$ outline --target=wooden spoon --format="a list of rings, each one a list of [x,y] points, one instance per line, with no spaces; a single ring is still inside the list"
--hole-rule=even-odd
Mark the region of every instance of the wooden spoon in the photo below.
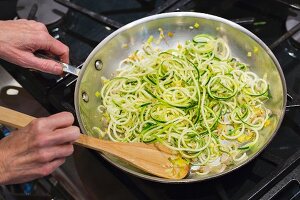
[[[169,149],[162,145],[155,144],[133,143],[127,143],[113,142],[99,139],[89,136],[81,134],[79,139],[75,143],[75,144],[88,148],[103,152],[109,153],[125,160],[131,164],[142,170],[154,175],[165,178],[172,179],[180,179],[185,178],[189,171],[189,165],[180,156],[175,154]],[[6,108],[0,106],[0,123],[13,127],[17,128],[21,128],[27,125],[36,118],[10,109]]]

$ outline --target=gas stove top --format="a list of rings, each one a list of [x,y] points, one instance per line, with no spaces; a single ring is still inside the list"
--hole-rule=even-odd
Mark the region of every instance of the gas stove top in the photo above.
[[[205,0],[201,1],[185,0],[126,0],[120,1],[116,0],[104,1],[82,0],[75,0],[69,1],[57,0],[66,12],[61,12],[59,20],[48,24],[49,32],[56,38],[67,44],[70,48],[70,60],[73,65],[80,65],[99,42],[121,26],[139,18],[158,13],[175,11],[188,11],[201,12],[216,15],[236,22],[248,29],[269,45],[280,63],[285,76],[289,94],[289,104],[281,127],[271,143],[258,157],[243,167],[227,175],[208,181],[183,185],[168,185],[146,181],[127,174],[117,169],[95,154],[96,159],[105,169],[105,173],[115,174],[110,177],[116,179],[137,199],[219,199],[223,200],[232,199],[300,199],[300,121],[299,102],[300,88],[298,80],[300,79],[300,58],[299,31],[300,1],[270,0],[263,1],[257,0],[250,1],[244,0]],[[51,113],[67,110],[74,113],[73,94],[75,87],[76,77],[70,75],[59,77],[23,69],[8,63],[1,61],[2,65]],[[29,1],[30,5],[17,8],[18,17],[29,17],[40,21],[39,5],[34,5],[38,1]],[[98,182],[94,179],[94,183],[86,182],[86,187],[91,187]],[[109,185],[110,189],[118,191],[113,185]],[[80,163],[88,168],[88,163]],[[106,190],[105,187],[98,190]]]

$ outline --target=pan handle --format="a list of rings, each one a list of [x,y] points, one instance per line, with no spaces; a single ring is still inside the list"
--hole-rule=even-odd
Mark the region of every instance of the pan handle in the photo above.
[[[287,100],[286,111],[288,111],[292,109],[299,109],[300,107],[300,96],[291,91],[288,91],[287,96]]]
[[[46,55],[39,52],[36,52],[35,55],[36,56],[40,58],[49,59],[54,61],[60,64],[61,65],[64,72],[72,74],[76,76],[79,76],[80,70],[80,69],[76,67],[66,63],[59,61],[56,59],[52,57]]]
[[[76,66],[69,65],[69,64],[58,61],[62,66],[64,72],[72,74],[76,76],[79,76],[80,70],[81,69],[74,67]]]

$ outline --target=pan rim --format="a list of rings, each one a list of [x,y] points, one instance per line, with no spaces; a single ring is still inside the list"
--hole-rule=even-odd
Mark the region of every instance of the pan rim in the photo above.
[[[281,110],[281,114],[279,119],[277,123],[277,126],[269,140],[265,142],[263,146],[250,158],[249,158],[244,162],[231,168],[221,173],[213,174],[206,176],[197,178],[176,180],[166,179],[158,177],[140,173],[127,168],[114,162],[105,155],[100,153],[101,157],[102,157],[114,166],[118,168],[127,173],[148,181],[152,181],[162,183],[171,183],[175,184],[188,183],[201,182],[206,180],[210,180],[224,175],[237,170],[237,169],[242,167],[249,163],[257,157],[269,144],[273,139],[278,131],[284,118],[287,99],[287,90],[285,78],[281,67],[277,59],[273,53],[269,48],[263,41],[250,31],[243,27],[229,20],[217,16],[204,13],[192,12],[172,12],[166,13],[158,14],[142,18],[132,22],[120,28],[109,35],[97,45],[89,55],[85,61],[78,77],[76,84],[74,96],[74,102],[75,106],[76,114],[80,127],[84,134],[86,134],[81,117],[79,110],[79,89],[82,78],[85,71],[89,62],[99,50],[103,46],[112,39],[120,33],[137,25],[147,22],[163,18],[176,17],[193,17],[204,18],[210,20],[217,21],[228,25],[242,32],[251,38],[259,44],[266,52],[270,57],[274,63],[279,73],[280,77],[282,81],[283,97],[283,104]]]

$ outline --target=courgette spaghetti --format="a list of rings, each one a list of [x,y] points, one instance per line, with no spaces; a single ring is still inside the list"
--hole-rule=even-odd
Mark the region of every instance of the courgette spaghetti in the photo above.
[[[247,157],[247,152],[260,140],[260,131],[269,124],[271,112],[263,103],[269,98],[269,85],[265,79],[250,71],[249,66],[230,56],[230,50],[225,41],[220,38],[215,38],[207,34],[200,34],[182,44],[178,44],[176,48],[162,51],[152,46],[152,40],[148,39],[143,46],[121,62],[116,75],[110,80],[103,77],[104,86],[100,92],[103,104],[98,107],[99,112],[103,113],[102,121],[106,122],[107,126],[93,128],[103,137],[113,141],[128,142],[160,143],[180,153],[191,165],[196,166],[196,173],[203,175],[212,172],[222,172],[228,166],[244,161]]]

